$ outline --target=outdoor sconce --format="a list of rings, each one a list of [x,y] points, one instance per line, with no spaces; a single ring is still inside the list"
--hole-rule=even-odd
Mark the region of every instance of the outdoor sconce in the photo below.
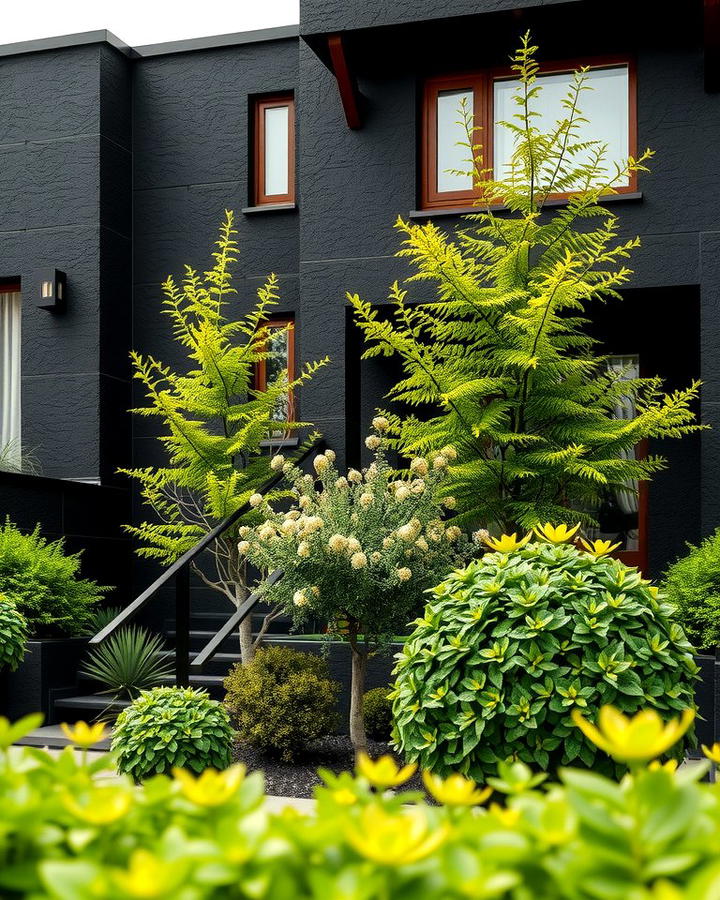
[[[64,312],[66,304],[66,273],[53,268],[41,269],[37,274],[36,282],[39,289],[39,297],[38,308],[49,310],[53,312]]]

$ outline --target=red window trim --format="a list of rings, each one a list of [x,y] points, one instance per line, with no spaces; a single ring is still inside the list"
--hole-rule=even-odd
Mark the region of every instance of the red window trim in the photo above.
[[[291,93],[267,97],[256,98],[254,102],[254,202],[257,206],[295,202],[295,110],[294,97]],[[288,107],[288,192],[282,195],[276,194],[269,195],[265,193],[265,110],[279,107]]]
[[[266,333],[272,330],[286,328],[288,341],[288,360],[287,367],[288,381],[292,382],[295,377],[295,322],[294,315],[269,319],[260,325],[260,330]],[[255,376],[255,390],[264,392],[267,388],[267,369],[266,360],[261,360],[256,363]],[[289,393],[288,411],[290,419],[294,418],[295,413],[292,389]]]
[[[20,281],[15,279],[9,280],[0,279],[0,293],[21,293],[21,285]]]
[[[509,66],[476,72],[428,79],[425,83],[422,110],[421,169],[421,208],[426,209],[470,206],[481,194],[481,187],[465,191],[437,192],[437,94],[443,90],[472,89],[474,98],[475,143],[482,144],[482,168],[492,172],[494,167],[493,140],[494,133],[493,88],[495,81],[517,77]],[[539,74],[570,73],[583,66],[598,69],[628,66],[628,94],[629,156],[637,157],[637,81],[635,60],[628,56],[603,56],[572,60],[552,61],[540,65]],[[616,193],[632,193],[637,191],[637,175],[632,173],[628,185],[616,189]],[[547,199],[568,199],[569,193],[553,193]]]

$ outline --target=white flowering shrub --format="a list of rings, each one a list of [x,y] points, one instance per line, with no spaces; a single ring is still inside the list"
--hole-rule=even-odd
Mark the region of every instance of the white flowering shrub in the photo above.
[[[342,476],[335,466],[335,455],[330,449],[314,458],[315,475],[305,474],[281,456],[273,457],[272,468],[284,471],[295,499],[288,511],[276,511],[258,494],[257,505],[266,519],[257,528],[242,527],[239,551],[259,570],[283,569],[284,577],[269,590],[269,598],[292,612],[298,621],[310,614],[329,623],[329,629],[346,635],[353,652],[353,692],[360,690],[358,703],[351,702],[351,735],[356,746],[364,746],[361,707],[365,663],[370,650],[404,627],[424,604],[423,592],[436,584],[465,559],[468,542],[459,528],[443,519],[455,500],[444,495],[448,464],[456,452],[449,446],[428,459],[414,458],[407,472],[397,473],[387,462],[384,433],[388,420],[377,416],[366,444],[373,452],[373,463],[362,471],[351,469]]]

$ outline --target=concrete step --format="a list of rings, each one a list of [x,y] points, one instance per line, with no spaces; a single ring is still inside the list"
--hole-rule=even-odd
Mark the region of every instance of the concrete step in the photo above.
[[[28,746],[52,749],[62,749],[70,744],[59,725],[51,725],[38,728],[16,742],[16,746]],[[93,746],[93,751],[110,751],[111,731],[108,731],[106,738]]]

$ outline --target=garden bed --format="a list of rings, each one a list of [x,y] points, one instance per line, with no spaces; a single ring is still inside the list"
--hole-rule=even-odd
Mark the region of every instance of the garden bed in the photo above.
[[[315,786],[323,782],[317,774],[317,768],[325,768],[337,774],[354,769],[354,754],[348,735],[336,735],[312,742],[303,758],[293,763],[285,763],[262,754],[247,744],[237,743],[234,749],[234,759],[246,765],[249,772],[262,771],[265,778],[265,790],[268,795],[301,798],[312,798]],[[368,741],[368,754],[374,758],[389,753],[401,763],[401,759],[386,742]],[[418,774],[402,788],[422,790],[422,782]]]

